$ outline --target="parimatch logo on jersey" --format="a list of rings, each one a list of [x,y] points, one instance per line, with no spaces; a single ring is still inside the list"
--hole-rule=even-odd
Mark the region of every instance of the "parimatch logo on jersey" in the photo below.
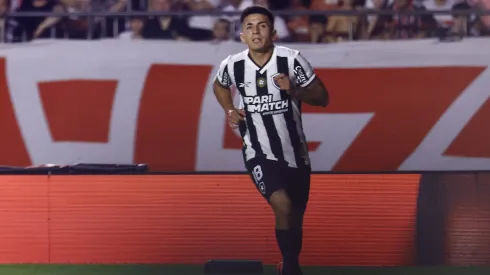
[[[244,97],[244,102],[247,108],[247,111],[251,113],[260,113],[263,115],[267,115],[278,114],[282,113],[287,112],[289,105],[289,101],[285,100],[273,101],[273,95],[263,95],[261,96],[248,96]]]

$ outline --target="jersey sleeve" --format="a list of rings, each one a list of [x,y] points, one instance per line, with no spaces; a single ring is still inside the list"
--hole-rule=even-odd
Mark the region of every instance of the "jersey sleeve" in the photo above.
[[[228,88],[231,86],[232,86],[232,81],[229,72],[229,67],[228,62],[229,64],[230,55],[229,57],[222,61],[218,69],[218,71],[215,79],[220,83],[223,87]]]
[[[299,53],[297,53],[294,59],[293,66],[293,71],[296,78],[296,84],[301,87],[307,87],[316,77],[315,73],[312,67],[308,61]]]

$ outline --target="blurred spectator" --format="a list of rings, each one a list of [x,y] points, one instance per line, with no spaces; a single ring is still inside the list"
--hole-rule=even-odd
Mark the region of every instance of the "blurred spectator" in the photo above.
[[[451,33],[459,33],[466,34],[468,28],[467,24],[468,20],[467,16],[458,15],[454,15],[453,18],[453,23],[450,30]],[[468,10],[471,8],[467,3],[463,2],[460,2],[455,4],[451,9],[455,11],[460,10]]]
[[[449,32],[453,24],[453,16],[450,14],[435,14],[430,16],[431,23],[427,25],[427,31],[430,36],[439,36],[443,35],[448,32]],[[418,5],[421,6],[428,10],[435,11],[447,10],[451,10],[454,5],[456,1],[454,0],[427,0]]]
[[[309,28],[310,40],[312,43],[316,43],[325,42],[324,38],[325,36],[326,29],[328,22],[327,16],[320,15],[316,15],[309,18]],[[335,10],[339,8],[339,0],[311,0],[309,9],[316,11],[328,11]],[[320,24],[324,24],[321,27]]]
[[[403,39],[422,38],[426,36],[426,29],[427,25],[431,25],[433,21],[430,15],[413,15],[397,14],[395,15],[382,16],[387,27],[389,32],[389,37],[392,39]],[[393,4],[390,5],[389,9],[396,11],[408,11],[425,10],[424,6],[418,6],[413,4],[412,0],[395,0]]]
[[[326,33],[325,38],[326,42],[332,43],[337,42],[347,41],[357,37],[359,26],[359,16],[355,15],[351,16],[345,15],[335,15],[329,17],[326,29]],[[340,5],[339,4],[341,10],[350,11],[355,11],[354,0],[341,0]]]
[[[290,31],[292,35],[292,39],[297,42],[306,42],[310,41],[309,27],[309,17],[304,15],[298,15],[296,16],[289,16],[287,19],[287,24]],[[301,11],[307,10],[307,8],[302,0],[294,0],[291,7],[292,10]]]
[[[123,17],[84,17],[72,15],[67,17],[30,17],[18,18],[0,17],[0,41],[12,42],[37,38],[53,38],[90,39],[102,37],[118,37],[122,39],[155,39],[204,40],[218,42],[229,40],[239,40],[241,28],[238,16],[186,16],[132,17],[131,19]],[[252,5],[259,5],[275,9],[290,8],[297,11],[307,10],[326,11],[338,9],[347,10],[356,10],[355,3],[361,4],[366,9],[404,11],[431,10],[469,10],[473,8],[490,10],[490,0],[0,0],[0,14],[7,11],[30,12],[121,12],[127,10],[137,10],[142,7],[149,11],[177,11],[182,10],[200,12],[211,12],[216,10],[240,12]],[[475,36],[490,35],[490,16],[457,16],[449,14],[425,15],[416,15],[396,14],[398,15],[330,16],[276,16],[274,28],[277,32],[277,41],[321,43],[330,43],[359,38],[370,39],[407,39],[428,37],[434,34],[438,36],[457,33]]]
[[[188,36],[189,39],[195,41],[207,41],[213,39],[213,28],[214,24],[217,19],[216,16],[205,15],[201,16],[195,15],[197,16],[190,16],[188,20],[189,31]],[[174,3],[176,3],[177,10],[191,11],[198,12],[210,12],[214,11],[218,7],[222,0],[181,0]]]
[[[309,20],[309,26],[310,42],[313,43],[320,43],[324,42],[323,38],[326,30],[327,20],[325,16],[311,16]]]
[[[0,42],[14,42],[20,40],[20,37],[15,37],[14,31],[18,29],[18,23],[12,18],[6,17],[5,14],[10,11],[11,8],[8,0],[0,0]]]
[[[64,33],[65,37],[72,39],[86,39],[95,37],[99,37],[100,33],[99,32],[98,26],[95,26],[93,17],[85,17],[74,15],[64,18],[63,18],[61,23]],[[64,10],[69,13],[86,12],[90,12],[90,4],[89,0],[60,0],[61,3]],[[55,18],[59,20],[61,18]]]
[[[290,39],[290,34],[285,21],[282,17],[278,16],[274,16],[274,28],[276,31],[277,41],[286,41]],[[262,6],[268,8],[269,8],[269,5],[268,0],[254,0],[253,4],[255,5]]]
[[[17,19],[19,23],[23,33],[25,40],[31,40],[35,38],[47,38],[51,37],[51,33],[45,31],[60,21],[60,18],[54,17],[21,17]],[[59,5],[53,0],[25,0],[21,2],[21,3],[17,11],[20,12],[59,12],[63,11],[63,7]]]
[[[120,39],[127,40],[132,40],[141,39],[143,38],[142,34],[143,26],[144,28],[145,17],[139,17],[135,16],[130,19],[129,26],[129,30],[121,33],[119,36]]]
[[[427,0],[422,3],[423,7],[428,10],[435,11],[447,10],[451,10],[454,5],[457,2],[454,0]],[[450,28],[453,23],[453,18],[451,14],[435,14],[433,16],[437,24],[437,27],[442,28]]]
[[[125,18],[121,17],[101,17],[99,18],[95,18],[94,23],[100,30],[102,37],[117,37],[119,33],[125,29]],[[129,0],[87,0],[90,4],[90,10],[94,12],[111,12],[115,13],[118,12],[122,12],[126,10],[128,5]]]
[[[478,28],[481,35],[485,35],[486,36],[490,35],[490,15],[486,15],[482,16],[478,16],[476,24],[478,25]],[[490,0],[466,0],[466,4],[472,8],[474,8],[480,10],[485,10],[490,11]]]
[[[221,4],[222,0],[180,0],[184,2],[191,11],[200,12],[210,12],[217,9]],[[189,26],[194,29],[203,29],[209,31],[213,29],[216,20],[216,16],[193,16],[189,18]]]
[[[216,43],[222,42],[230,40],[231,28],[231,23],[227,19],[221,18],[216,21],[213,27],[213,42]]]
[[[463,15],[454,15],[454,23],[451,29],[451,33],[460,34],[470,36],[486,36],[490,35],[490,25],[487,25],[485,19],[490,16],[483,16],[469,15],[471,16]],[[467,1],[463,1],[455,4],[452,9],[461,11],[462,10],[469,10],[473,8],[485,8],[484,6],[480,6],[474,2]]]
[[[9,10],[11,11],[15,11],[19,9],[22,2],[26,0],[6,0],[7,4],[8,2]]]
[[[277,10],[288,9],[292,6],[292,2],[294,2],[294,0],[269,0],[269,7],[273,10]]]
[[[311,0],[311,4],[310,9],[315,10],[319,10],[317,11],[323,10],[321,11],[333,10],[337,9],[339,4],[339,0]]]
[[[34,38],[43,37],[57,37],[55,38],[63,37],[73,39],[85,39],[100,38],[100,24],[98,24],[97,20],[92,17],[73,15],[66,17],[48,17],[40,23],[34,34]],[[91,5],[90,0],[60,0],[60,5],[55,5],[53,9],[54,12],[66,12],[70,13],[89,12],[91,11]],[[47,34],[47,30],[55,26],[55,35],[51,34],[52,35]]]
[[[143,10],[147,10],[148,8],[148,0],[129,0],[128,7],[128,9],[132,11],[136,10],[140,11]]]
[[[321,11],[326,11],[335,10],[339,8],[339,1],[341,0],[311,0],[310,10]],[[314,21],[320,21],[319,17],[318,19],[314,19]]]
[[[378,15],[369,15],[364,18],[364,22],[365,26],[362,30],[364,39],[385,39],[389,38],[387,30],[385,25],[387,20],[385,20],[386,16]],[[366,0],[365,5],[365,9],[370,9],[379,11],[388,9],[391,5],[393,1],[385,0]]]
[[[179,17],[175,16],[153,16],[148,18],[144,24],[142,32],[143,38],[148,39],[166,39],[189,40],[190,30],[186,18]],[[171,0],[149,0],[149,11],[161,12],[170,11],[172,8],[171,4]]]
[[[224,0],[223,5],[221,10],[227,12],[238,12],[242,11],[248,7],[253,5],[253,0]],[[239,35],[241,31],[240,17],[241,16],[237,15],[235,16],[231,16],[223,17],[230,21],[232,25],[232,28],[234,36],[233,39],[238,40],[239,40]]]

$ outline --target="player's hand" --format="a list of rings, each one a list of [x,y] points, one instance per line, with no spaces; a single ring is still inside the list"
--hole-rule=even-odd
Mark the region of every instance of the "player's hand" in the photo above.
[[[281,90],[290,91],[292,87],[292,84],[290,78],[284,74],[280,74],[276,76],[275,75],[274,80],[275,82],[278,87],[280,87]]]
[[[232,109],[227,111],[228,122],[230,126],[230,127],[234,129],[238,127],[239,123],[244,120],[245,115],[245,111],[242,109],[238,110],[236,109]]]

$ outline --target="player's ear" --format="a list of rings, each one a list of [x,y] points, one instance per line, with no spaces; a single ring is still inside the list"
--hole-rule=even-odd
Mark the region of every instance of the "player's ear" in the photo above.
[[[278,37],[277,35],[277,31],[274,29],[272,32],[272,37],[273,41],[277,41]]]
[[[242,33],[240,33],[240,38],[241,42],[246,44],[245,37],[244,39],[244,34]]]

